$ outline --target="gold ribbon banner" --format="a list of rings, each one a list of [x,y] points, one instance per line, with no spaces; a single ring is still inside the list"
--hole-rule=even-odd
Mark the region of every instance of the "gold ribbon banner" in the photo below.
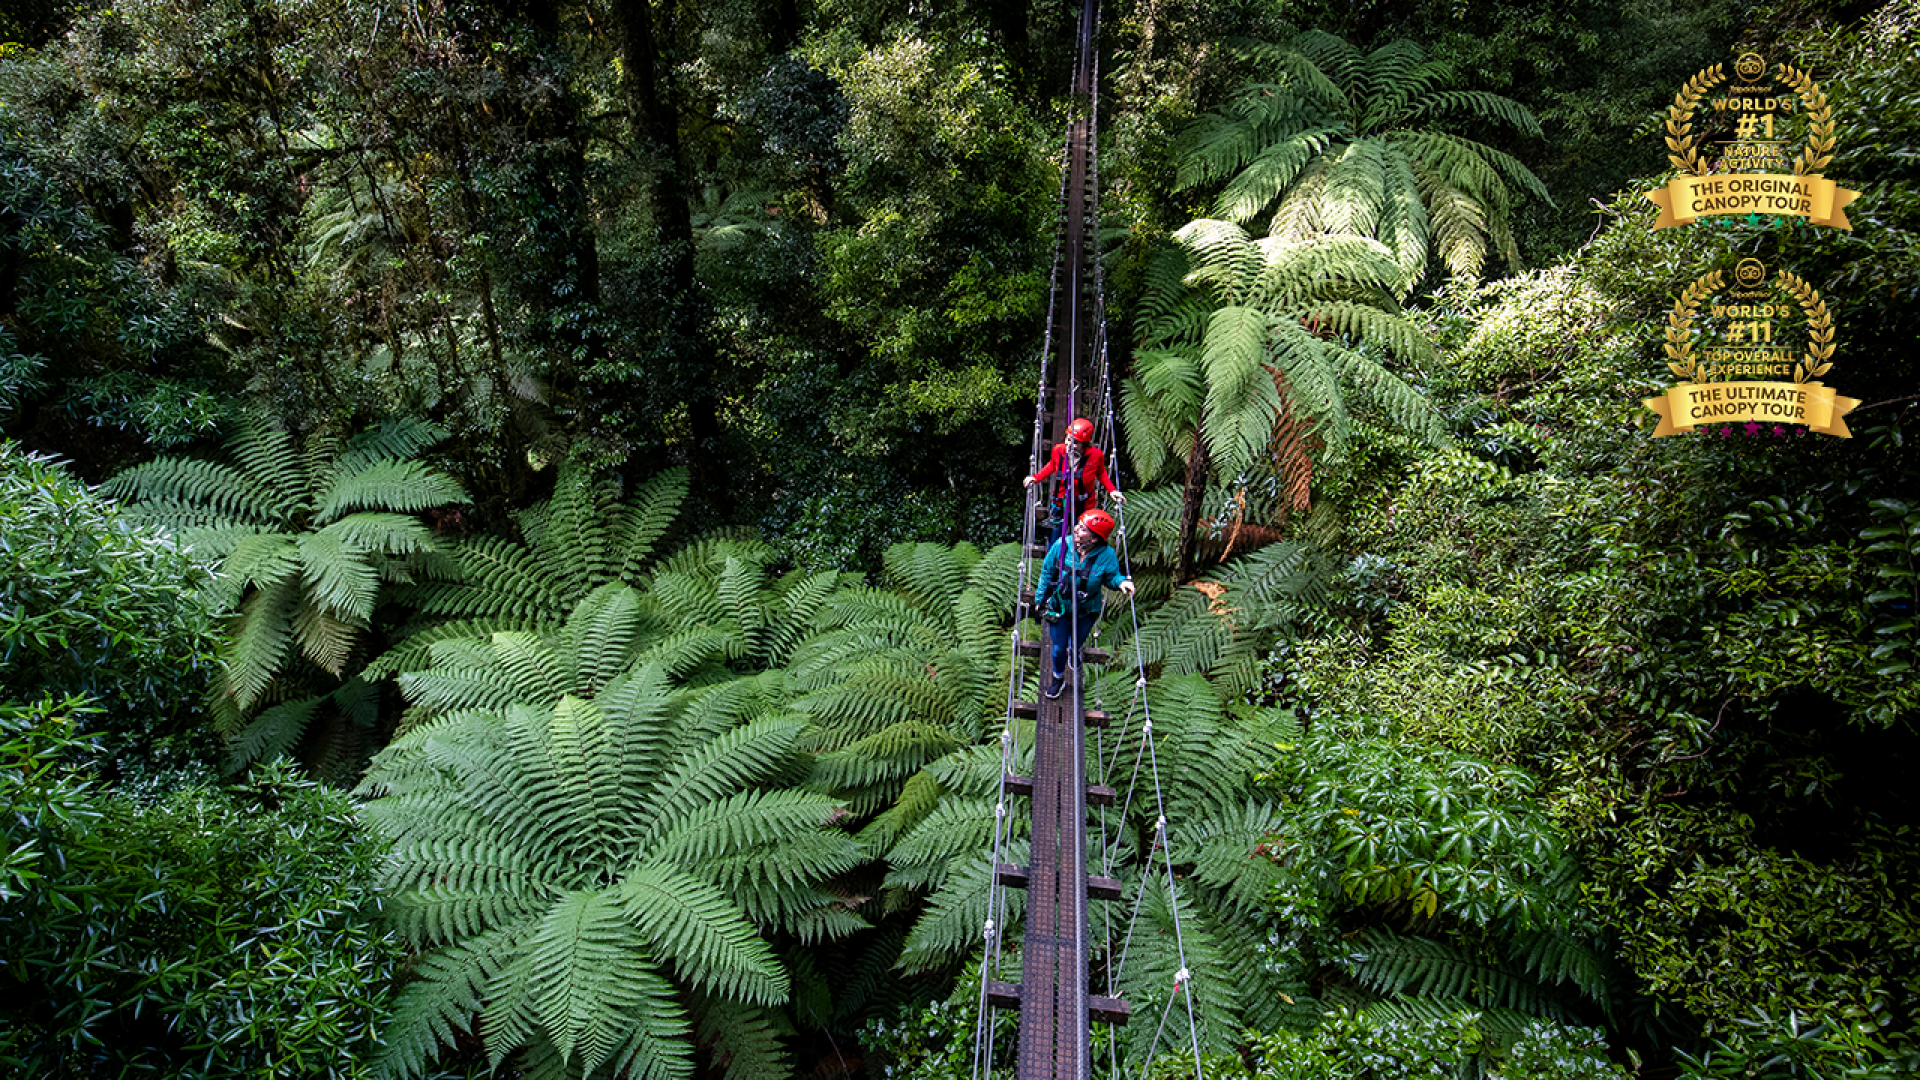
[[[1672,180],[1666,187],[1642,194],[1661,208],[1654,230],[1690,223],[1701,217],[1740,214],[1776,214],[1807,218],[1812,223],[1852,230],[1843,208],[1857,198],[1860,193],[1837,187],[1834,182],[1817,175],[1800,176],[1773,174],[1720,174],[1704,176],[1682,175]]]
[[[1684,383],[1670,388],[1664,396],[1642,400],[1644,405],[1661,417],[1653,438],[1689,431],[1702,424],[1757,422],[1772,425],[1785,423],[1805,426],[1814,431],[1843,438],[1852,438],[1842,418],[1860,402],[1837,394],[1833,388],[1819,385],[1775,382],[1720,382],[1712,383]]]

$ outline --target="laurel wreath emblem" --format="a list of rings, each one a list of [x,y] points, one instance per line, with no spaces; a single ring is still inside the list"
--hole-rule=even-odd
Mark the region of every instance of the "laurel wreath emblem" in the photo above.
[[[1824,300],[1815,288],[1799,276],[1782,269],[1775,279],[1776,286],[1793,297],[1807,318],[1809,337],[1808,352],[1794,367],[1794,383],[1801,385],[1822,385],[1818,378],[1833,366],[1830,359],[1835,349],[1833,320]],[[1670,370],[1683,382],[1703,382],[1698,358],[1694,357],[1691,327],[1702,301],[1719,292],[1725,283],[1723,270],[1715,270],[1698,278],[1683,291],[1667,318],[1665,349]]]
[[[1684,290],[1667,319],[1665,350],[1669,359],[1669,368],[1684,382],[1701,382],[1697,359],[1692,356],[1691,324],[1703,299],[1718,292],[1723,284],[1723,271],[1715,270],[1697,279]]]
[[[1832,318],[1820,293],[1803,279],[1783,269],[1776,279],[1777,286],[1793,296],[1807,318],[1809,330],[1809,352],[1795,365],[1794,380],[1796,384],[1820,385],[1818,378],[1832,367],[1830,360],[1835,348]]]
[[[1704,95],[1725,81],[1724,65],[1716,64],[1697,73],[1684,84],[1667,110],[1665,142],[1669,150],[1669,161],[1678,170],[1697,176],[1711,175],[1710,167],[1695,145],[1692,129],[1693,115]],[[1817,175],[1831,160],[1835,144],[1833,111],[1825,93],[1806,71],[1783,63],[1778,68],[1780,77],[1806,105],[1809,122],[1808,142],[1794,162],[1793,172],[1796,176]]]

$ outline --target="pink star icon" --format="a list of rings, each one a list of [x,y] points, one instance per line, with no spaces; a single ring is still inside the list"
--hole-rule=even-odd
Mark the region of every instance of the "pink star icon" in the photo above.
[[[1784,426],[1776,425],[1771,429],[1773,437],[1784,437],[1788,434],[1788,430]]]
[[[1734,428],[1731,424],[1718,428],[1718,434],[1722,437],[1731,437],[1734,432]]]
[[[1751,436],[1760,434],[1762,427],[1758,422],[1749,422],[1744,425],[1745,433]]]

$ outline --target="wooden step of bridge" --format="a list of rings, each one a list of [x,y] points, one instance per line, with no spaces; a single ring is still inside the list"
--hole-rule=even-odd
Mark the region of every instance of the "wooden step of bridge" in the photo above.
[[[1117,801],[1117,792],[1111,786],[1090,784],[1086,788],[1086,800],[1089,805],[1102,806],[1111,806]],[[1014,794],[1032,798],[1035,782],[1032,777],[1009,774],[1005,774],[1002,779],[1006,790]]]
[[[1118,901],[1122,898],[1121,885],[1117,879],[1089,874],[1087,878],[1087,891],[1089,899]],[[1008,863],[997,863],[996,868],[996,878],[1001,884],[1011,888],[1027,889],[1029,880],[1029,872],[1026,866]]]
[[[1130,1005],[1124,998],[1088,995],[1089,1016],[1092,1021],[1119,1026],[1125,1026],[1130,1018]],[[1019,984],[989,979],[986,985],[989,1006],[1002,1009],[1019,1009],[1021,1001],[1021,988]]]
[[[1087,727],[1104,728],[1112,724],[1112,715],[1105,710],[1087,709],[1082,712]],[[1039,707],[1035,702],[1014,701],[1012,709],[1013,715],[1019,719],[1037,719]]]

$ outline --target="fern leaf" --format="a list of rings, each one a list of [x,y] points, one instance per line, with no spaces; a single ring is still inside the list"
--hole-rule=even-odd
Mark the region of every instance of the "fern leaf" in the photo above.
[[[674,960],[677,970],[694,985],[728,997],[768,1006],[783,1001],[789,984],[770,947],[722,891],[677,867],[652,863],[631,869],[617,888],[618,897],[626,916],[658,955]]]
[[[341,622],[364,626],[370,620],[379,583],[377,574],[368,561],[366,551],[343,542],[339,536],[322,531],[297,535],[294,543],[301,557],[304,583],[321,608]]]
[[[787,1080],[790,1070],[771,1019],[765,1009],[723,1000],[708,999],[700,1003],[696,1039],[710,1054],[709,1060],[724,1070],[725,1080]]]
[[[426,1076],[441,1048],[453,1046],[459,1034],[471,1032],[484,1001],[485,989],[500,969],[503,956],[510,954],[519,934],[518,929],[505,927],[464,942],[424,954],[412,970],[413,978],[400,989],[382,1034],[382,1048],[374,1064],[381,1074],[403,1080]]]
[[[626,904],[611,891],[583,890],[567,894],[551,906],[528,940],[532,990],[542,1024],[564,1061],[573,1062],[577,1053],[581,1070],[589,1074],[612,1057],[628,1038],[631,1026],[648,1000],[636,976],[651,966],[639,930],[626,918]]]
[[[614,524],[613,537],[614,552],[619,560],[618,575],[621,580],[637,584],[657,541],[670,527],[687,495],[689,480],[686,468],[677,467],[653,476],[626,501]]]
[[[283,579],[254,592],[243,602],[237,627],[223,652],[223,690],[241,712],[249,711],[265,692],[284,661],[292,635],[292,614],[298,597],[293,581]]]
[[[228,744],[224,764],[225,771],[231,774],[239,772],[255,762],[272,760],[290,752],[304,733],[315,711],[326,698],[323,694],[276,705],[264,710]]]
[[[742,726],[685,753],[656,784],[653,805],[656,828],[670,832],[686,818],[766,775],[779,765],[799,735],[801,723],[777,717]]]
[[[171,525],[192,523],[188,515],[200,510],[255,525],[280,525],[289,519],[297,508],[250,475],[226,465],[194,459],[163,458],[126,469],[102,485],[103,494],[130,502],[133,513]]]
[[[323,492],[314,513],[315,523],[329,523],[347,512],[356,510],[413,513],[451,504],[467,504],[471,501],[457,481],[417,461],[380,461],[349,475],[341,476]]]

